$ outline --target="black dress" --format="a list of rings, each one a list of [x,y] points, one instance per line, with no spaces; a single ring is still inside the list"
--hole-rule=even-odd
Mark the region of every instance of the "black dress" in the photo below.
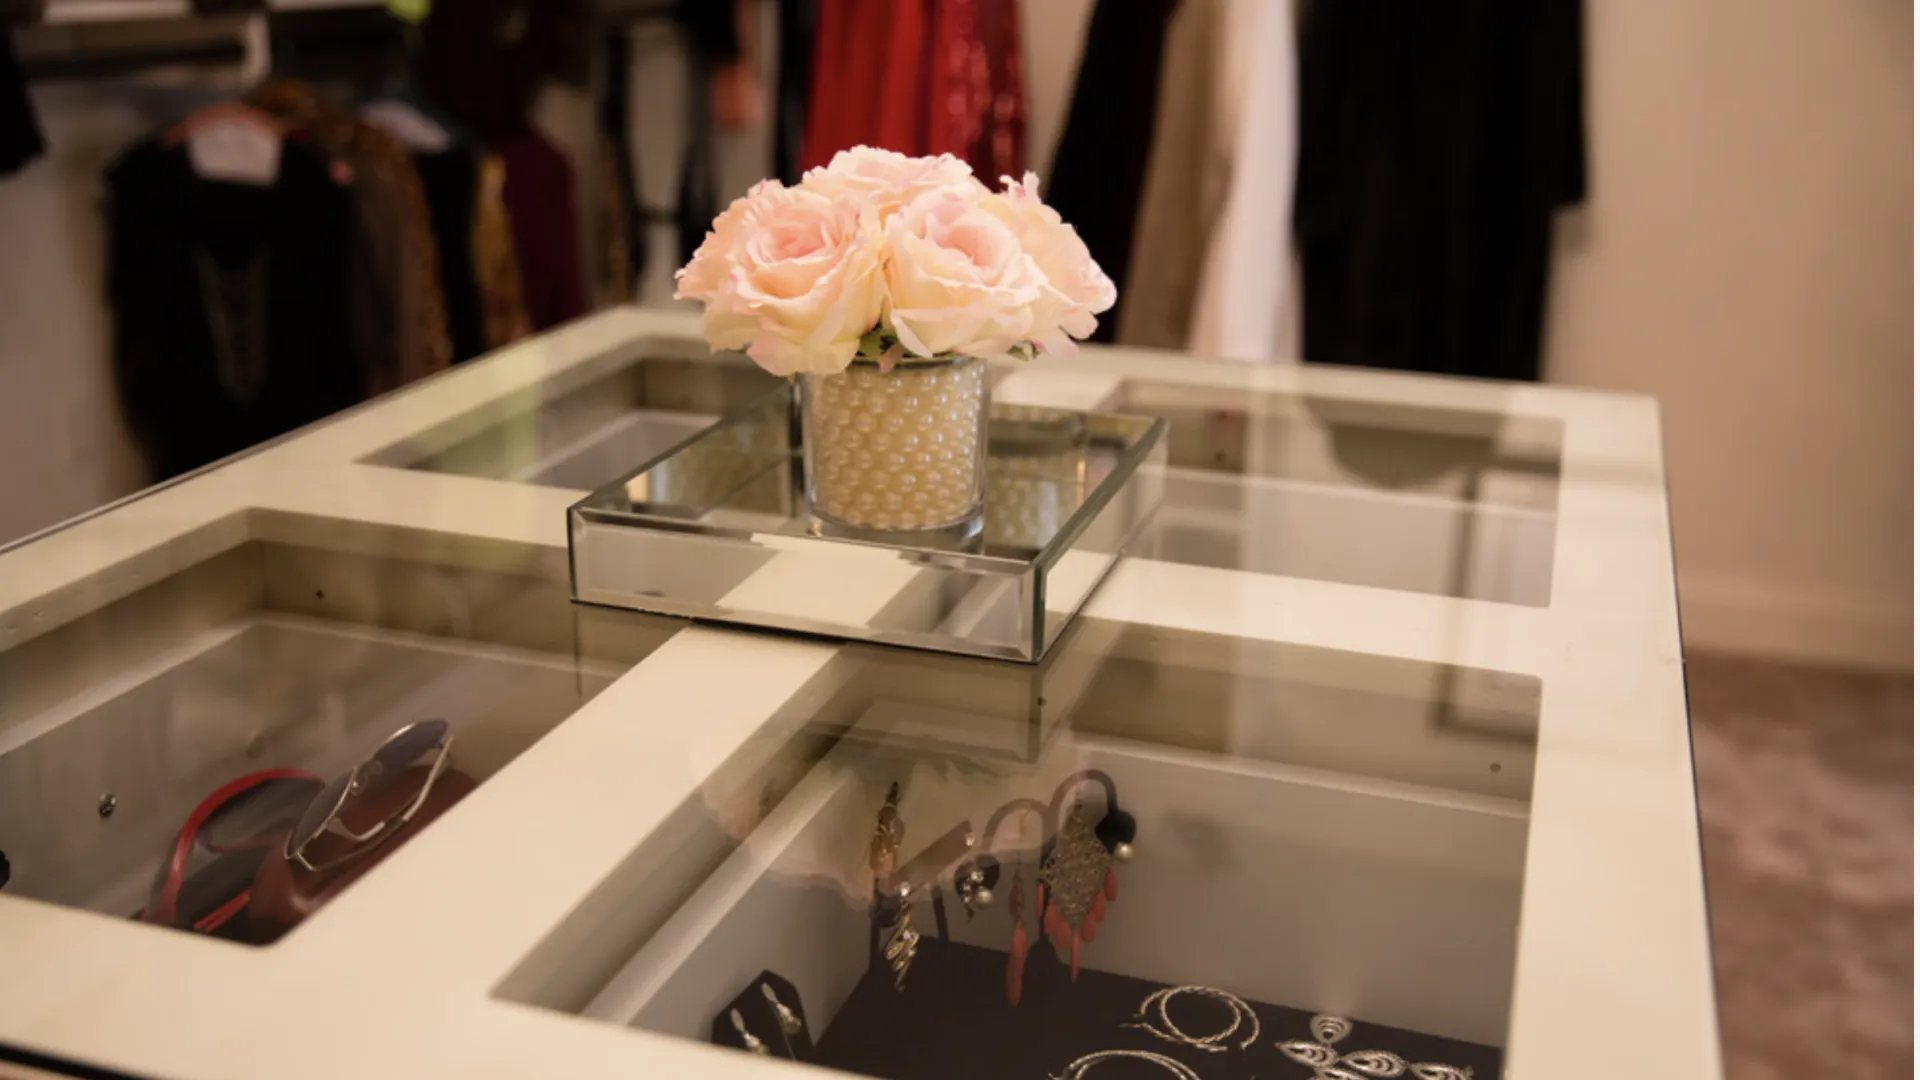
[[[158,480],[192,470],[331,414],[362,398],[363,358],[380,345],[377,314],[381,298],[365,291],[375,279],[367,270],[351,193],[324,153],[301,141],[285,140],[276,182],[264,187],[204,180],[195,175],[185,146],[150,140],[135,145],[111,166],[108,176],[108,294],[114,317],[115,371],[123,410]]]
[[[1512,379],[1538,379],[1553,213],[1585,197],[1581,0],[1313,0],[1301,32],[1301,142],[1295,225],[1303,265],[1304,355],[1307,361]]]
[[[455,364],[472,359],[488,351],[483,307],[473,252],[473,230],[478,201],[479,164],[473,147],[460,142],[442,151],[416,154],[413,160],[422,182],[438,252],[446,316]]]
[[[1054,158],[1045,200],[1075,227],[1096,262],[1110,277],[1124,302],[1140,201],[1154,138],[1163,40],[1177,0],[1099,0],[1090,18],[1070,108]],[[1111,343],[1119,320],[1111,318],[1100,321],[1091,340]]]

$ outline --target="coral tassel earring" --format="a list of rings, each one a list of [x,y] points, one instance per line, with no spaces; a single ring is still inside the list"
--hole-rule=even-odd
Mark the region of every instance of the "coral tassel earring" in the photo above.
[[[1016,1007],[1020,1004],[1024,978],[1024,966],[1026,961],[1029,945],[1024,923],[1016,922],[1008,959],[1006,993],[1009,1004]]]

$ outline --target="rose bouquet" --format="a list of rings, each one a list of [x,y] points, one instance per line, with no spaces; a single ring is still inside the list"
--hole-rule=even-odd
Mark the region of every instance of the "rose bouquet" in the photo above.
[[[744,350],[758,365],[779,376],[799,376],[806,488],[814,529],[839,535],[925,533],[967,539],[980,532],[987,458],[988,360],[1070,350],[1095,329],[1095,315],[1113,306],[1116,291],[1071,227],[1041,201],[1033,174],[992,191],[953,156],[917,158],[860,146],[807,173],[797,188],[765,181],[722,213],[692,260],[677,274],[677,296],[704,303],[703,335],[715,350]]]
[[[715,350],[744,350],[758,365],[778,375],[843,372],[857,357],[891,368],[896,362],[965,356],[986,359],[1070,350],[1095,329],[1095,317],[1115,303],[1115,289],[1070,225],[1040,200],[1037,177],[1005,178],[998,192],[979,182],[967,164],[949,155],[917,158],[859,146],[808,172],[796,188],[765,180],[722,213],[689,264],[678,272],[676,297],[704,303],[703,335]]]

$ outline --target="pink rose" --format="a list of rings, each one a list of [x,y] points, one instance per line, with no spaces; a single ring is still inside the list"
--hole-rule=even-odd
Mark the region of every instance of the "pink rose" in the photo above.
[[[865,146],[859,146],[838,152],[827,166],[810,170],[803,176],[800,187],[833,198],[847,198],[873,209],[883,224],[901,209],[925,193],[937,190],[954,190],[977,196],[987,192],[967,163],[949,154],[925,157],[914,157]]]
[[[944,188],[924,193],[887,222],[883,275],[888,303],[888,322],[907,351],[922,357],[956,354],[989,357],[1003,355],[1031,337],[1034,305],[1041,299],[1044,279],[1008,223],[981,206],[985,194]]]
[[[737,244],[740,226],[754,202],[767,193],[783,190],[784,186],[780,181],[769,179],[756,183],[747,195],[736,199],[715,220],[701,245],[687,265],[675,273],[676,298],[710,301],[725,283],[729,267],[728,258]]]
[[[1043,352],[1074,351],[1073,338],[1086,339],[1096,328],[1096,315],[1112,308],[1118,296],[1114,285],[1097,264],[1075,230],[1040,199],[1038,178],[1029,170],[1020,182],[1003,176],[1004,191],[986,196],[983,207],[1006,223],[1043,278],[1041,299],[1035,304],[1032,339]]]
[[[693,260],[680,273],[677,297],[704,300],[703,334],[714,349],[745,349],[758,365],[777,375],[844,370],[857,351],[862,337],[881,319],[883,298],[879,264],[882,233],[875,219],[852,202],[832,200],[814,192],[767,183],[726,210]]]

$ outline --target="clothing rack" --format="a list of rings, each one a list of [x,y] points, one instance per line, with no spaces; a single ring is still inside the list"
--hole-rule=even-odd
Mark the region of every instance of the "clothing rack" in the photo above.
[[[678,5],[674,0],[600,0],[594,6],[594,13],[604,28],[667,18],[673,15]]]
[[[28,81],[65,81],[119,78],[159,69],[219,67],[237,67],[246,78],[261,78],[270,68],[270,48],[265,20],[258,16],[222,16],[125,22],[36,23],[12,31],[22,73]]]

